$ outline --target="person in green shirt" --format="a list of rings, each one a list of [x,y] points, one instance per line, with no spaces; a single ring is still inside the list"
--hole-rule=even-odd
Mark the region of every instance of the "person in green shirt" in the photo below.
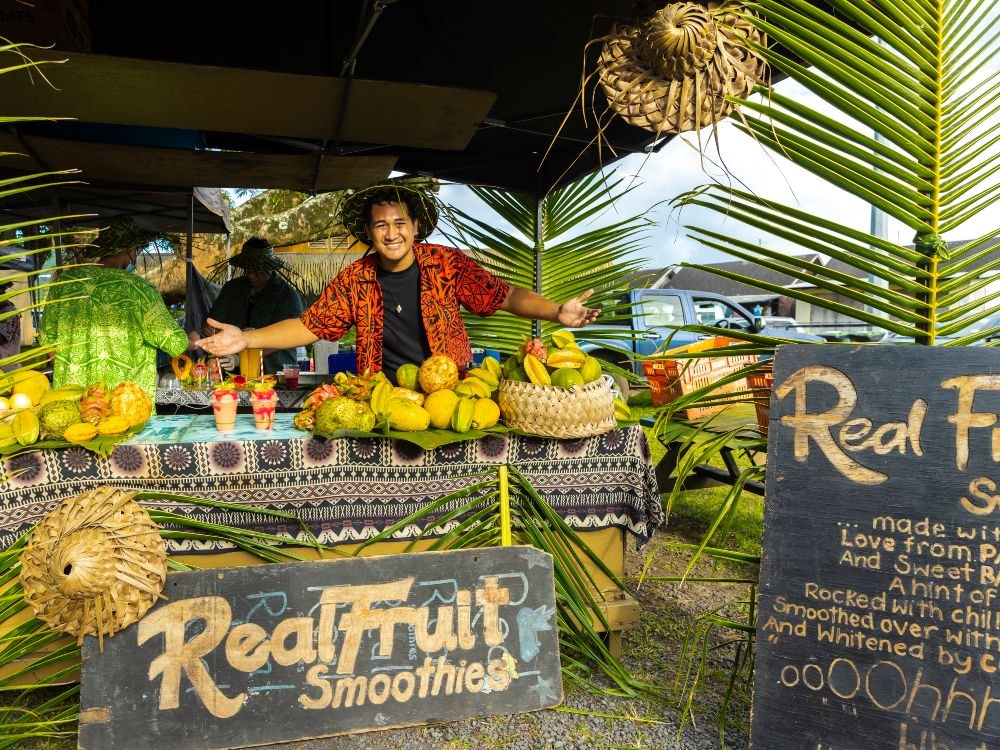
[[[157,381],[157,353],[160,349],[172,357],[182,353],[189,347],[189,337],[174,319],[154,286],[133,272],[139,250],[146,245],[152,234],[136,231],[137,243],[125,249],[118,243],[109,239],[102,243],[103,232],[93,244],[83,248],[77,262],[96,264],[68,268],[53,279],[60,284],[50,288],[39,331],[40,343],[57,345],[53,363],[53,387],[70,384],[88,385],[103,380],[109,390],[121,382],[130,381],[144,389],[155,405]],[[108,232],[110,238],[123,236],[119,231]]]

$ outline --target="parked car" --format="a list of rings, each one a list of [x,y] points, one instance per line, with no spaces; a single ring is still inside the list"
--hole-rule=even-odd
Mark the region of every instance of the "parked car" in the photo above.
[[[763,321],[758,322],[751,312],[738,303],[722,295],[694,290],[664,289],[633,289],[623,295],[614,311],[615,315],[631,315],[628,325],[614,326],[623,333],[622,339],[602,337],[601,331],[607,332],[612,327],[599,322],[588,329],[577,329],[576,336],[583,351],[602,360],[631,370],[637,375],[642,376],[642,361],[631,361],[615,349],[627,349],[631,355],[647,356],[663,349],[685,346],[710,338],[711,334],[677,330],[682,326],[695,325],[712,326],[723,336],[729,331],[751,332],[803,342],[823,342],[819,336],[791,328],[772,328]],[[620,376],[615,379],[623,392],[627,392],[627,383]]]
[[[771,316],[762,316],[761,320],[763,321],[765,327],[775,330],[789,330],[801,333],[811,333],[810,331],[802,327],[800,323],[793,317]]]
[[[949,336],[936,336],[935,345],[940,345],[981,332],[987,333],[984,337],[970,345],[976,346],[989,345],[997,345],[1000,341],[1000,330],[989,331],[993,329],[1000,329],[1000,313],[996,313],[965,328]],[[914,337],[895,334],[888,334],[880,343],[888,344],[909,345],[914,343]]]

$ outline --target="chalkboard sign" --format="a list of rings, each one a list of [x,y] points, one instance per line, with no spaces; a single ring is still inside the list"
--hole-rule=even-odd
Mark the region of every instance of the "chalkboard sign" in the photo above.
[[[1000,747],[1000,441],[1000,350],[991,348],[797,346],[781,347],[776,357],[771,405],[752,731],[753,750],[992,750]]]
[[[507,547],[210,570],[169,574],[162,601],[137,623],[104,642],[102,653],[95,638],[85,639],[81,685],[80,746],[89,750],[146,747],[164,750],[231,748],[486,715],[529,711],[557,705],[562,697],[551,556],[532,547]]]

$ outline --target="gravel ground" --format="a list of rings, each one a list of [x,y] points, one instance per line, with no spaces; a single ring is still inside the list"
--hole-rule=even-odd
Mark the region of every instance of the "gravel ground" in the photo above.
[[[716,724],[719,703],[728,679],[731,651],[720,648],[709,665],[702,690],[698,695],[690,717],[678,735],[679,711],[676,701],[667,705],[593,693],[567,684],[561,709],[372,732],[315,740],[264,746],[269,750],[462,750],[487,747],[508,750],[592,750],[596,748],[618,748],[672,750],[719,750],[723,747]],[[651,583],[639,590],[641,612],[640,627],[624,634],[623,662],[630,672],[668,689],[673,684],[680,664],[680,651],[686,629],[704,609],[719,606],[730,609],[743,590],[706,585]],[[745,750],[748,746],[749,694],[746,690],[737,696],[736,706],[730,713],[724,747],[730,750]],[[663,548],[672,538],[659,531],[650,545],[656,552],[650,575],[676,575],[683,567],[684,557]],[[626,572],[640,571],[649,548],[630,553]],[[597,679],[599,686],[611,684]]]

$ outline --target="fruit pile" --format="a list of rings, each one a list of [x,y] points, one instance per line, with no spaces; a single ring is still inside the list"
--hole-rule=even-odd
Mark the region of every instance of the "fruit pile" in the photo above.
[[[526,339],[516,352],[503,362],[502,375],[510,380],[531,383],[538,386],[570,389],[577,386],[584,386],[601,378],[604,374],[600,360],[588,355],[579,348],[572,332],[565,330],[553,332],[548,346],[539,338]],[[619,420],[631,419],[630,409],[624,400],[615,396],[614,401],[615,417]]]
[[[85,444],[100,436],[113,436],[122,435],[146,422],[152,413],[152,401],[146,392],[134,383],[126,381],[109,390],[102,381],[87,386],[70,384],[53,389],[45,375],[38,371],[24,369],[16,371],[6,380],[9,396],[0,396],[0,448],[16,445],[29,446],[44,439],[81,444]]]

